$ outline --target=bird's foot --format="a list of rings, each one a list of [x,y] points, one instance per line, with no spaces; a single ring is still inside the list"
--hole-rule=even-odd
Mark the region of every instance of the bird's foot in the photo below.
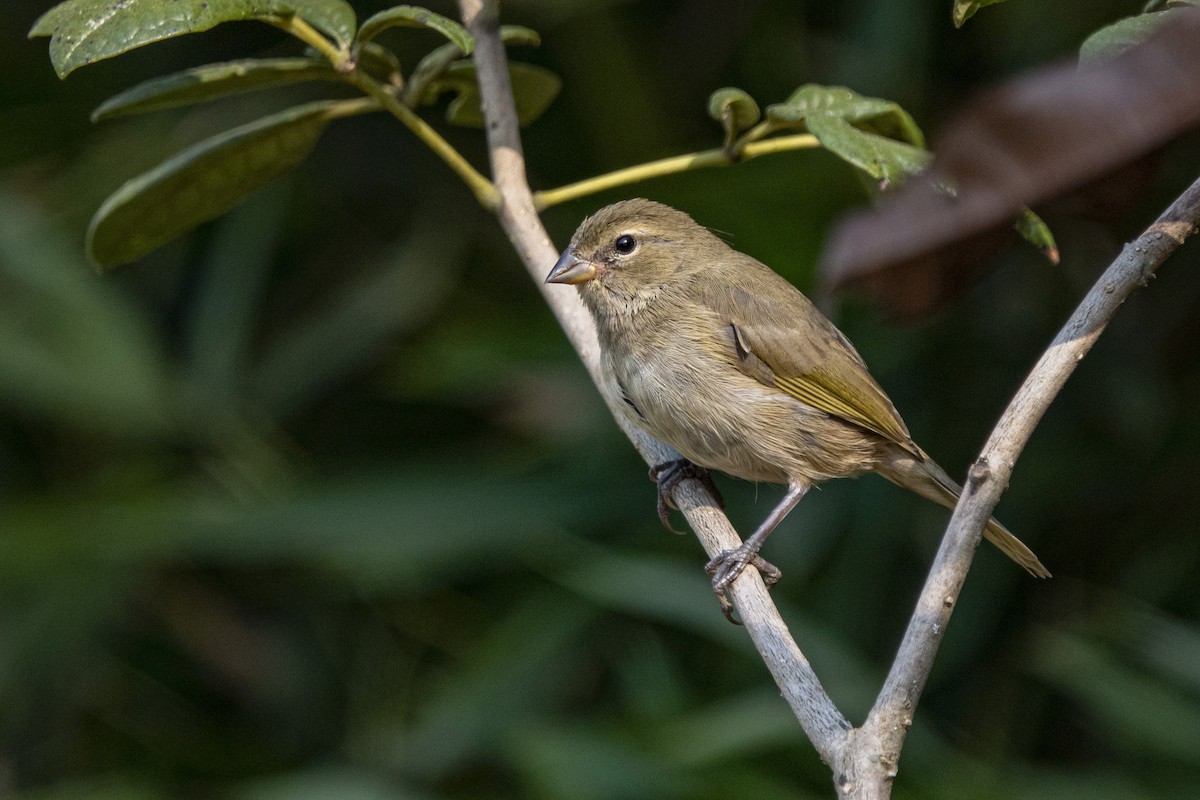
[[[728,588],[747,566],[754,566],[759,572],[768,589],[778,582],[782,574],[780,570],[758,554],[758,543],[745,541],[738,548],[724,551],[709,561],[704,569],[711,576],[713,589],[725,617],[734,624],[741,624],[732,616],[733,608],[727,594]]]
[[[694,464],[686,459],[678,459],[653,466],[649,472],[650,479],[656,483],[658,488],[657,507],[658,515],[663,525],[668,531],[678,534],[682,533],[671,526],[669,519],[669,509],[679,509],[672,498],[673,489],[683,480],[693,478],[700,481],[720,508],[724,508],[723,498],[712,479],[710,471]]]

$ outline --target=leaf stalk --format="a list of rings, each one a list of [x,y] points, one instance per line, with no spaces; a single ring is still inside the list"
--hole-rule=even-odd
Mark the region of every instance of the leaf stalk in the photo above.
[[[553,206],[613,188],[642,181],[697,169],[728,166],[764,155],[820,147],[819,141],[811,134],[805,133],[750,142],[735,148],[733,156],[723,147],[670,157],[625,168],[552,189],[536,192],[534,196],[535,207],[540,211]]]

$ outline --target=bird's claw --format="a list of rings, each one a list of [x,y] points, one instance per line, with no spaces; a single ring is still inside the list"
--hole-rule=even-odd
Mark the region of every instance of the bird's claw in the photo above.
[[[669,519],[669,510],[678,508],[672,496],[674,488],[683,480],[693,478],[701,482],[719,507],[724,508],[723,498],[712,479],[710,471],[694,464],[686,459],[678,459],[653,466],[649,471],[650,480],[656,483],[658,488],[657,511],[661,522],[668,531],[678,534],[682,533],[671,526]]]
[[[705,569],[712,579],[712,587],[724,615],[731,623],[740,624],[733,616],[733,607],[728,597],[727,589],[748,566],[755,566],[768,589],[778,582],[782,574],[778,568],[761,557],[753,544],[745,542],[737,548],[723,551],[706,564]]]

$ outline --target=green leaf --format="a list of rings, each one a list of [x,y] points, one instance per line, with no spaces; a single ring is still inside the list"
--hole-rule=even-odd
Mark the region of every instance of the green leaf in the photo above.
[[[502,40],[505,45],[527,46],[538,47],[541,43],[541,38],[539,33],[532,29],[518,25],[502,25],[500,29],[500,35]]]
[[[1025,208],[1014,224],[1015,229],[1028,242],[1038,248],[1052,264],[1059,264],[1059,251],[1054,237],[1051,231],[1044,221],[1030,209]]]
[[[328,122],[335,118],[363,110],[344,101],[322,101],[292,108],[223,133],[192,146],[144,174],[129,181],[105,201],[92,220],[88,235],[89,256],[103,268],[131,262],[201,223],[222,214],[244,197],[300,163],[312,150]]]
[[[891,184],[901,183],[907,177],[925,168],[932,157],[929,152],[904,142],[878,135],[853,126],[843,118],[827,114],[814,114],[807,119],[808,130],[815,135],[824,147],[877,180],[886,181]]]
[[[312,80],[338,80],[338,73],[325,62],[304,58],[281,58],[277,59],[250,59],[206,65],[145,81],[105,101],[92,114],[93,121],[199,103],[242,92]]]
[[[380,12],[365,20],[358,34],[358,41],[363,42],[369,41],[386,29],[394,27],[424,27],[441,33],[461,50],[464,55],[470,55],[474,46],[474,40],[462,25],[446,17],[424,8],[406,5],[400,5]]]
[[[480,103],[480,97],[474,64],[468,60],[459,60],[450,65],[441,78],[431,83],[421,99],[425,104],[434,103],[442,93],[452,92],[457,95],[451,102],[446,113],[447,120],[453,124],[468,127],[483,127],[485,122]],[[523,126],[528,125],[543,113],[557,95],[561,87],[561,80],[553,73],[541,67],[519,62],[510,62],[509,69],[519,123]]]
[[[1147,13],[1122,19],[1096,31],[1087,38],[1080,47],[1080,64],[1087,64],[1107,61],[1119,55],[1128,49],[1144,41],[1166,23],[1170,15],[1178,12],[1178,8],[1157,12]]]
[[[956,28],[961,28],[966,21],[975,14],[977,10],[985,6],[1003,2],[1006,0],[954,0],[952,12],[953,22]]]
[[[924,136],[910,115],[895,102],[881,99],[862,96],[845,87],[808,84],[798,88],[784,103],[767,106],[767,118],[777,123],[793,125],[804,123],[811,115],[833,116],[886,137],[907,142],[919,148],[925,147]]]
[[[355,17],[352,7],[343,0],[66,0],[45,13],[33,26],[29,37],[50,36],[50,57],[58,75],[64,77],[78,67],[118,55],[143,45],[180,35],[207,30],[223,22],[297,16],[328,35],[345,48],[354,35]]]
[[[875,179],[895,183],[925,167],[931,158],[924,148],[924,136],[910,115],[894,102],[860,95],[845,87],[808,84],[798,88],[785,102],[767,106],[766,117],[777,128],[795,128],[809,131],[829,150]]]
[[[422,59],[412,73],[401,99],[407,105],[411,107],[424,100],[429,86],[446,72],[447,68],[465,54],[459,46],[449,43],[434,49]],[[507,45],[517,45],[536,46],[540,45],[540,37],[536,31],[522,26],[508,25],[500,27],[501,40]]]
[[[739,88],[727,87],[715,91],[709,98],[708,112],[711,117],[723,125],[730,136],[736,136],[738,132],[748,129],[757,123],[761,117],[759,106],[749,94]]]

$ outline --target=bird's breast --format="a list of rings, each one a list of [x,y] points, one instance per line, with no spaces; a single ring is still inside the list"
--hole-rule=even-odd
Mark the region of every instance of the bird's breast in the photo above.
[[[783,483],[788,481],[788,469],[763,450],[764,439],[757,431],[765,426],[783,432],[795,429],[795,405],[776,391],[743,374],[735,367],[733,348],[717,335],[718,328],[698,329],[694,319],[660,323],[650,335],[636,338],[640,346],[605,347],[604,367],[612,391],[621,397],[634,422],[660,441],[670,445],[694,463],[749,480]]]

